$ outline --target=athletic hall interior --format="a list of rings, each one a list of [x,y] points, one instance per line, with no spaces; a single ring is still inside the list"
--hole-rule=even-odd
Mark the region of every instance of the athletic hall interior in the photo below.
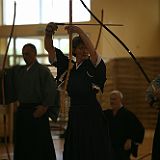
[[[54,45],[59,48],[67,55],[69,54],[69,38],[68,33],[64,30],[64,26],[71,23],[77,25],[85,31],[95,46],[97,51],[103,59],[106,65],[107,71],[107,80],[105,84],[103,94],[99,93],[97,97],[101,105],[103,110],[110,108],[109,99],[109,92],[115,89],[121,90],[124,95],[124,102],[128,109],[135,114],[145,127],[145,133],[143,143],[139,145],[138,158],[131,157],[132,160],[151,160],[153,138],[157,120],[157,116],[158,110],[148,104],[145,97],[147,88],[149,84],[160,72],[160,0],[136,0],[132,1],[124,0],[84,0],[84,2],[91,11],[91,13],[83,6],[80,0],[73,0],[72,5],[72,11],[70,14],[70,0],[15,0],[0,0],[0,70],[11,67],[15,65],[24,65],[23,57],[21,53],[22,46],[26,43],[32,43],[36,45],[38,53],[37,56],[39,62],[49,68],[54,76],[56,76],[57,70],[48,62],[48,55],[44,47],[44,38],[46,23],[53,22],[58,23],[58,29],[54,36]],[[6,105],[2,103],[2,96],[1,94],[0,117],[0,160],[10,160],[13,156],[13,126],[14,112],[18,102],[11,103]],[[60,106],[61,108],[57,122],[53,122],[50,118],[50,127],[57,157],[57,160],[62,160],[62,156],[64,140],[63,134],[67,126],[69,105],[70,101],[68,95],[63,92],[60,95]],[[0,88],[2,89],[2,84]]]

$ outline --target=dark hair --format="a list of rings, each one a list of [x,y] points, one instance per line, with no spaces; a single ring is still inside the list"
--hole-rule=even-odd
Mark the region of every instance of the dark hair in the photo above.
[[[24,45],[22,49],[26,48],[24,47],[28,47],[32,48],[32,49],[35,54],[37,54],[37,50],[34,44],[30,43],[28,43]]]
[[[81,36],[77,36],[73,38],[72,41],[72,55],[75,56],[75,50],[80,44],[84,44],[84,43],[80,37]]]

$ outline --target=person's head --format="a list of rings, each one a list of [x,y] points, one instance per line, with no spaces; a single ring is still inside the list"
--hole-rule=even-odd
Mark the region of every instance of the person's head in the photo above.
[[[36,60],[37,53],[37,49],[36,49],[35,45],[31,44],[32,43],[28,43],[24,45],[22,49],[22,52],[23,58],[26,64],[29,65],[33,64]]]
[[[117,90],[114,90],[110,92],[110,104],[113,110],[117,110],[118,109],[122,106],[123,94],[121,92]]]
[[[88,51],[82,39],[78,36],[77,36],[73,38],[72,43],[72,51],[73,57],[74,55],[77,59],[77,57],[81,57],[83,59],[87,59],[89,55],[88,52]]]

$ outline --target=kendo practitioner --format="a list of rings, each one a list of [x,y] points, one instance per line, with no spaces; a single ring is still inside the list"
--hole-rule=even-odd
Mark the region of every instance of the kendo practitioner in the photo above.
[[[69,75],[67,87],[67,91],[70,98],[69,115],[68,123],[67,128],[65,134],[65,139],[63,155],[63,160],[111,160],[110,143],[110,139],[106,125],[107,124],[102,113],[101,107],[96,97],[97,91],[102,91],[106,80],[106,68],[105,64],[103,60],[98,54],[94,48],[91,41],[81,28],[72,25],[70,26],[66,26],[65,28],[68,33],[77,34],[72,41],[72,55],[75,56],[76,61],[74,63]],[[48,53],[50,62],[52,65],[57,67],[57,74],[60,80],[63,74],[68,68],[69,60],[67,56],[63,54],[61,50],[53,46],[53,36],[58,27],[52,22],[46,26],[45,41],[45,48]]]
[[[151,82],[147,89],[146,95],[146,99],[147,101],[150,105],[152,107],[157,110],[157,122],[154,134],[152,148],[152,160],[160,160],[160,73],[155,79]]]
[[[117,90],[114,90],[110,92],[110,103],[111,109],[104,110],[104,113],[109,120],[111,140],[114,152],[114,160],[130,160],[131,153],[134,157],[137,157],[138,151],[138,145],[143,142],[145,129],[141,122],[140,122],[136,116],[123,105],[123,96],[121,92]]]
[[[14,160],[56,160],[56,155],[53,142],[51,135],[49,123],[49,116],[57,118],[59,109],[55,104],[55,99],[57,92],[57,86],[55,80],[50,71],[46,66],[40,64],[37,59],[37,50],[34,44],[28,43],[23,46],[22,51],[23,58],[26,64],[27,65],[21,66],[14,66],[6,70],[5,77],[5,86],[7,86],[6,93],[6,98],[9,104],[16,101],[19,105],[15,113],[14,118]]]

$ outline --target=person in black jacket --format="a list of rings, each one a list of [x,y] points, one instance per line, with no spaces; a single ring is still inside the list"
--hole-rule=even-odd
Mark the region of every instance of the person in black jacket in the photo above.
[[[145,130],[143,125],[142,124],[138,119],[132,112],[125,108],[122,102],[123,98],[123,94],[119,91],[117,90],[113,90],[110,94],[110,104],[112,109],[103,110],[105,115],[109,120],[110,131],[111,139],[114,151],[115,159],[116,160],[130,160],[131,153],[134,157],[137,157],[138,148],[138,144],[142,143],[144,138],[144,134]]]
[[[159,154],[160,146],[160,74],[157,76],[156,76],[154,80],[153,79],[147,89],[146,95],[146,99],[148,103],[149,103],[151,107],[157,110],[157,122],[155,130],[153,139],[152,152],[152,158],[150,159],[155,160],[159,160],[160,158],[160,152]]]
[[[50,130],[49,119],[51,113],[57,117],[58,111],[59,109],[55,107],[56,96],[57,92],[57,87],[56,82],[49,69],[38,62],[37,57],[37,50],[35,44],[28,43],[23,46],[22,51],[23,58],[26,64],[26,65],[22,66],[18,65],[10,68],[6,71],[5,76],[5,94],[7,99],[6,103],[19,102],[19,105],[18,105],[14,115],[14,149],[13,160],[56,160],[56,155],[54,146]],[[52,111],[54,110],[57,111],[57,112]],[[6,87],[8,90],[7,92]]]
[[[96,51],[91,41],[84,31],[80,28],[73,25],[64,27],[68,33],[76,34],[72,40],[72,51],[76,61],[74,62],[68,78],[67,88],[66,90],[70,99],[69,111],[68,120],[67,126],[65,134],[65,139],[63,155],[63,160],[114,160],[111,158],[110,139],[108,132],[108,127],[106,127],[106,121],[103,114],[101,106],[96,97],[97,91],[102,91],[106,80],[106,67],[104,61]],[[57,76],[59,81],[63,75],[68,68],[69,60],[67,56],[63,54],[61,50],[53,46],[53,37],[54,33],[57,29],[56,23],[50,22],[46,27],[44,42],[45,48],[48,53],[50,63],[57,68]]]

